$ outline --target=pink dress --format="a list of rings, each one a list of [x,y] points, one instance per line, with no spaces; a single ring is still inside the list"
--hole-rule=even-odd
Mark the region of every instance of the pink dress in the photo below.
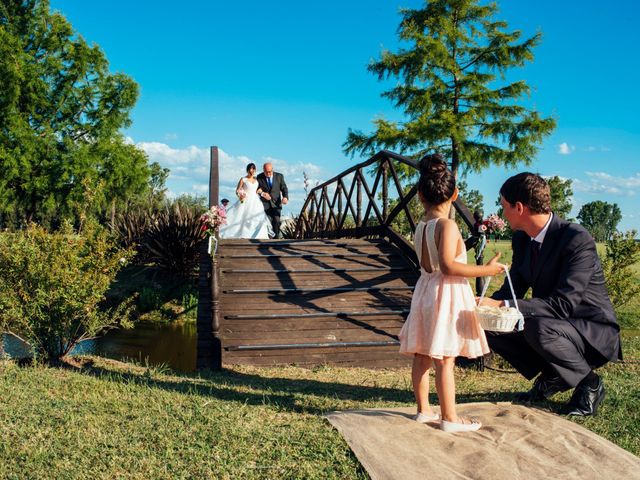
[[[475,298],[468,281],[465,277],[445,275],[439,270],[438,254],[435,239],[436,218],[426,222],[420,221],[415,230],[414,244],[420,263],[426,238],[426,246],[433,272],[428,273],[421,264],[421,275],[416,284],[408,317],[399,334],[401,354],[421,354],[436,358],[461,356],[475,358],[490,352],[485,335],[474,314]],[[466,250],[463,245],[463,252],[455,259],[459,262],[466,263]]]

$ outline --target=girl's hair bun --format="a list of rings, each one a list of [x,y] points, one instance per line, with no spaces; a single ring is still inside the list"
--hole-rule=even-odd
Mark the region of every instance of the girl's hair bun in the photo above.
[[[447,164],[442,155],[436,153],[434,154],[430,154],[423,156],[420,162],[420,173],[426,175],[430,175],[441,173],[447,170]]]
[[[456,185],[455,178],[442,155],[437,153],[425,155],[420,159],[419,164],[420,178],[418,184],[418,188],[427,202],[433,205],[443,203],[452,197],[455,191]]]

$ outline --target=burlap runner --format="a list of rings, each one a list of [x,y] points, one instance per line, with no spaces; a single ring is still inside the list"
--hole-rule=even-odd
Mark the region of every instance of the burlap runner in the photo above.
[[[561,417],[540,410],[507,403],[472,403],[458,406],[459,413],[477,418],[484,424],[480,432],[451,434],[440,431],[436,423],[424,425],[411,420],[416,408],[373,409],[332,412],[325,416],[343,436],[372,479],[427,479],[431,480],[446,479],[576,479],[613,480],[640,479],[640,459],[590,431]]]

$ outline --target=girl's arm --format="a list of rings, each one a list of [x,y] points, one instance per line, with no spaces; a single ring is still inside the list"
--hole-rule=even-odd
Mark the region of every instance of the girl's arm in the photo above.
[[[243,185],[243,181],[244,177],[241,177],[239,181],[237,186],[236,191],[240,190]]]
[[[454,220],[447,219],[437,221],[440,232],[438,236],[438,247],[440,270],[446,275],[466,277],[472,277],[493,276],[504,272],[506,266],[497,262],[501,254],[499,252],[485,265],[471,265],[455,261],[460,236],[460,232]]]

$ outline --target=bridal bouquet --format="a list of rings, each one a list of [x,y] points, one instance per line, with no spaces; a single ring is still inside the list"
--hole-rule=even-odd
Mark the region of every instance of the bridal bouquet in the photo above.
[[[202,224],[201,228],[201,232],[209,236],[208,252],[211,253],[211,247],[212,241],[215,242],[214,255],[217,248],[217,239],[215,235],[221,225],[225,225],[227,220],[225,207],[214,205],[199,218]]]
[[[491,214],[487,219],[483,221],[481,225],[479,225],[478,229],[479,233],[498,235],[503,234],[506,228],[506,222],[496,214]]]
[[[201,231],[205,234],[210,236],[214,235],[217,230],[221,225],[225,225],[227,220],[226,216],[226,212],[224,207],[213,205],[211,209],[206,212],[201,216],[200,220],[202,224]]]
[[[247,195],[245,190],[243,189],[238,189],[236,192],[237,195],[241,203],[243,203],[246,198]]]

